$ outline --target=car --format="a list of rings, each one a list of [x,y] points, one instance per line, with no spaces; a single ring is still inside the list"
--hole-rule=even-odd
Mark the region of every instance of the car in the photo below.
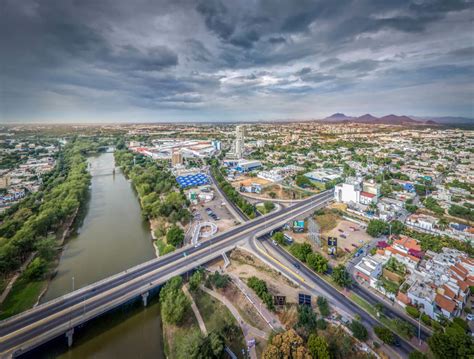
[[[343,233],[345,232],[341,229],[338,229],[339,232]]]
[[[293,263],[293,264],[295,268],[300,269],[300,264],[296,262]]]
[[[342,238],[346,238],[348,237],[344,234],[340,234],[340,237]]]
[[[393,344],[395,347],[400,347],[401,345],[400,340],[397,336],[396,338],[395,336]]]
[[[276,247],[278,244],[273,238],[272,242]]]
[[[474,320],[474,314],[467,314],[466,319],[466,320],[470,321]]]
[[[202,243],[201,242],[197,242],[194,246],[194,248],[199,248],[197,247],[201,246]]]

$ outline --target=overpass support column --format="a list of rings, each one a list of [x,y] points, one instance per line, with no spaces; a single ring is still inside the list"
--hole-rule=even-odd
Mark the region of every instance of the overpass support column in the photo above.
[[[66,337],[68,342],[68,347],[71,347],[73,344],[73,340],[74,328],[73,328],[69,330],[65,333]]]
[[[145,292],[147,293],[144,293],[141,295],[142,297],[143,304],[146,308],[147,304],[148,296],[149,296],[149,292]]]

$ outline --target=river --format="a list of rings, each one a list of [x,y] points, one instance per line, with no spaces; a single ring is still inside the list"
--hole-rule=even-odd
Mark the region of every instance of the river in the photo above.
[[[106,153],[88,158],[92,175],[90,197],[85,217],[76,235],[68,239],[61,256],[57,272],[42,300],[47,301],[89,284],[153,258],[154,250],[148,225],[142,218],[137,196],[131,185],[119,169],[113,175],[114,163],[113,153]],[[74,345],[68,351],[65,338],[60,338],[32,352],[29,357],[42,358],[164,358],[159,306],[155,298],[145,310],[140,303],[131,304],[95,320],[76,330],[74,337]]]

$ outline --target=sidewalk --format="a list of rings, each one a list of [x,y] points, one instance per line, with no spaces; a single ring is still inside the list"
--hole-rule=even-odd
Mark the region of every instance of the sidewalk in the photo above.
[[[188,285],[183,285],[182,289],[186,296],[190,299],[191,303],[191,307],[194,313],[199,325],[201,331],[204,335],[208,335],[207,329],[205,325],[205,323],[197,307],[193,298],[188,289]]]
[[[235,274],[227,273],[232,279],[234,283],[244,295],[254,306],[258,312],[267,323],[272,329],[282,329],[284,328],[277,316],[272,313],[267,309],[263,303],[249,287],[239,278]]]
[[[205,287],[201,285],[200,288],[205,292],[221,302],[226,306],[235,318],[239,324],[242,330],[247,346],[250,341],[256,339],[253,337],[257,336],[265,340],[268,338],[268,334],[250,325],[241,318],[239,313],[237,309],[228,299],[220,294]],[[255,344],[249,350],[249,352],[251,359],[257,359]]]

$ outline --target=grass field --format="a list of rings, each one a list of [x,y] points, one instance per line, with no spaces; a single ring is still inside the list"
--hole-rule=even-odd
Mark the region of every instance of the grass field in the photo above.
[[[215,331],[219,333],[226,324],[233,324],[240,327],[233,315],[221,302],[202,291],[199,290],[193,293],[193,297],[206,326],[206,329],[210,332]],[[238,355],[240,354],[243,348],[246,348],[245,340],[242,332],[239,329],[239,335],[231,342],[227,344],[234,353]]]
[[[179,351],[180,348],[183,348],[185,342],[191,338],[191,337],[200,335],[200,331],[197,320],[191,308],[187,312],[184,317],[184,322],[179,325],[174,325],[163,322],[163,334],[164,350],[167,357],[171,359],[178,358],[182,357]]]
[[[0,319],[4,319],[19,313],[30,308],[35,304],[47,281],[29,281],[24,278],[20,277],[13,286],[9,294],[1,305],[0,310],[1,310]]]

